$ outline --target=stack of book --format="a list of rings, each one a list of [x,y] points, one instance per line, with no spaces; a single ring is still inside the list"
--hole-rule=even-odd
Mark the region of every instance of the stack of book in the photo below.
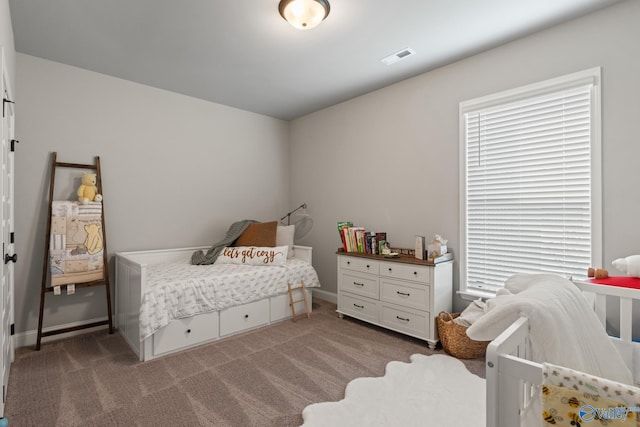
[[[380,254],[383,247],[388,246],[386,232],[375,232],[367,231],[364,227],[358,226],[354,226],[351,221],[342,221],[337,223],[337,227],[339,232],[343,247],[345,252],[353,252],[373,254]]]

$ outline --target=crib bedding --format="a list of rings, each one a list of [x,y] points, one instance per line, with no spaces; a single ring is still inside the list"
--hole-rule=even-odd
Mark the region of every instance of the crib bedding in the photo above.
[[[183,262],[154,264],[147,267],[146,286],[140,309],[140,339],[144,340],[156,331],[175,319],[188,317],[207,312],[220,310],[234,306],[248,303],[288,292],[287,283],[298,284],[303,280],[306,288],[320,287],[316,271],[309,263],[293,258],[280,266],[257,266],[228,264],[192,265],[187,261]]]

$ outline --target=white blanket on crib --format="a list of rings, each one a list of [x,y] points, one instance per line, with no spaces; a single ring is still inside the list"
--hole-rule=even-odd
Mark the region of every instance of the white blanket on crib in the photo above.
[[[147,267],[146,285],[140,308],[140,328],[141,340],[146,338],[175,319],[186,317],[248,303],[288,292],[287,282],[297,286],[302,279],[307,288],[320,286],[316,271],[311,265],[298,259],[291,258],[283,266],[259,266],[224,264],[202,265],[192,265],[188,262],[153,264]]]
[[[505,283],[505,287],[517,294],[499,296],[487,302],[487,313],[474,323],[467,331],[468,337],[480,341],[493,340],[522,315],[529,319],[533,361],[541,363],[546,362],[571,368],[597,376],[607,378],[628,384],[633,384],[632,375],[581,291],[568,280],[555,275],[547,274],[523,275],[513,275]]]

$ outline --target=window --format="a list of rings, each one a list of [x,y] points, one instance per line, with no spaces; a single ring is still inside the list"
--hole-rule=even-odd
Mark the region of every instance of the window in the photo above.
[[[600,68],[595,68],[533,85],[460,103],[461,221],[461,294],[490,296],[503,286],[505,279],[515,273],[554,273],[566,276],[584,276],[588,267],[601,265],[600,90]]]

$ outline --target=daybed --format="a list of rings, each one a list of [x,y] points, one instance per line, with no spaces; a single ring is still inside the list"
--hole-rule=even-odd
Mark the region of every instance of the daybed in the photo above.
[[[144,361],[262,326],[291,317],[287,283],[297,287],[303,279],[306,289],[320,286],[316,273],[311,265],[312,247],[293,246],[295,256],[279,266],[223,265],[191,265],[190,260],[194,251],[205,250],[209,248],[192,248],[116,253],[116,323],[122,335],[141,360]],[[304,302],[297,302],[296,313],[305,311]],[[307,290],[309,310],[311,310],[311,291]]]
[[[629,417],[625,425],[636,425],[638,414],[640,397],[636,396],[637,389],[624,385],[632,382],[636,385],[640,378],[640,345],[632,340],[632,302],[640,298],[640,290],[636,289],[598,284],[587,281],[573,280],[575,284],[593,305],[597,319],[593,316],[597,328],[591,328],[580,319],[574,319],[572,326],[559,322],[554,331],[548,331],[550,336],[554,334],[582,328],[587,338],[591,333],[594,339],[576,349],[573,336],[566,335],[566,341],[559,340],[560,350],[568,353],[577,352],[579,360],[585,354],[589,355],[589,362],[593,362],[598,356],[593,356],[600,348],[609,348],[609,339],[617,350],[604,350],[603,360],[614,355],[620,358],[621,362],[602,366],[603,370],[608,371],[625,369],[630,374],[631,380],[623,382],[606,380],[613,376],[588,376],[590,383],[581,380],[569,387],[570,377],[563,368],[556,369],[551,365],[541,362],[535,348],[536,337],[532,338],[532,317],[521,316],[488,345],[486,359],[487,399],[487,427],[505,427],[555,425],[585,426],[590,421],[594,421],[593,425],[610,424],[619,416]],[[559,376],[561,388],[568,391],[581,390],[574,398],[561,397],[563,402],[573,407],[572,411],[564,412],[564,417],[558,418],[561,414],[542,406],[542,389],[548,396],[547,378],[554,375]],[[606,337],[605,330],[597,325],[598,321],[605,326],[616,317],[615,313],[607,317],[607,298],[611,303],[619,300],[619,337]],[[626,403],[618,407],[632,410],[630,416],[606,402],[606,396],[598,398],[591,384],[598,384],[612,395],[614,401],[618,402],[621,395],[627,398]],[[605,337],[601,339],[594,331],[601,329]],[[582,390],[582,386],[591,387],[587,393]],[[618,417],[616,421],[625,421]],[[470,328],[469,335],[474,335]]]

